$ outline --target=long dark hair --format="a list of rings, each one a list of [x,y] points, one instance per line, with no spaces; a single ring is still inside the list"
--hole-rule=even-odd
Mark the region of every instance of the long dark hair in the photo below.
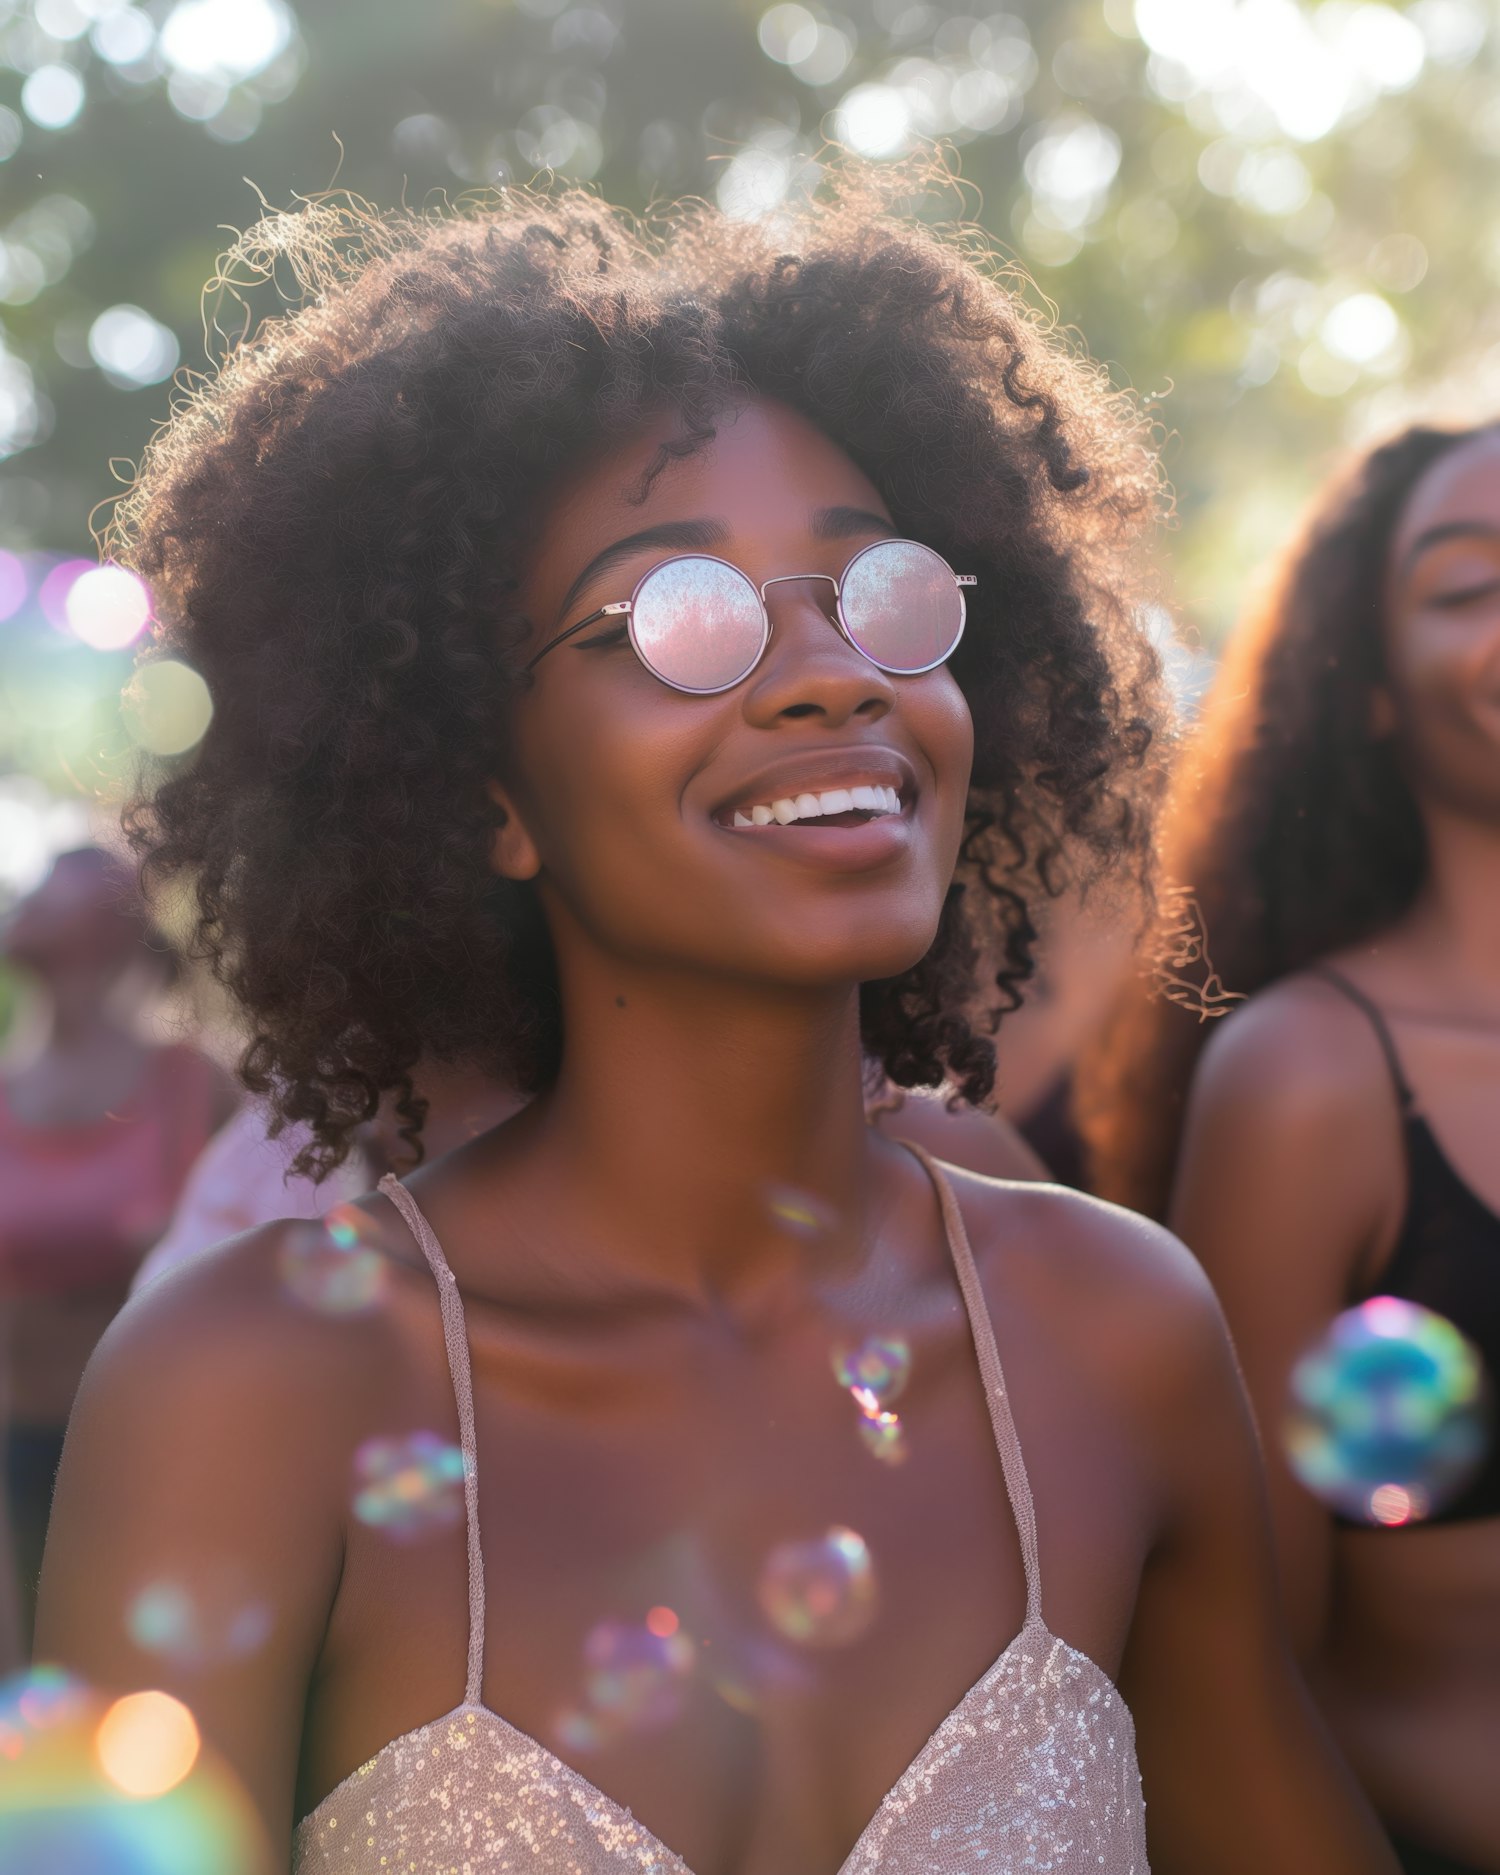
[[[1375,692],[1385,679],[1385,585],[1390,539],[1411,492],[1434,463],[1483,429],[1414,426],[1360,453],[1324,487],[1233,640],[1176,778],[1163,819],[1161,871],[1177,888],[1163,897],[1166,917],[1150,983],[1132,986],[1081,1069],[1078,1106],[1091,1153],[1092,1183],[1103,1194],[1159,1218],[1167,1209],[1189,1085],[1213,1017],[1230,1014],[1237,1000],[1389,925],[1411,904],[1426,874],[1424,829],[1393,738],[1371,731]]]

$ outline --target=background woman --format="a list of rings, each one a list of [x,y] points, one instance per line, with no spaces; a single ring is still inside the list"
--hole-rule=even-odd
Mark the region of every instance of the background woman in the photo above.
[[[1500,1869],[1500,1818],[1493,1773],[1500,1756],[1500,1450],[1462,1496],[1423,1524],[1393,1530],[1344,1525],[1296,1484],[1276,1448],[1291,1363],[1341,1309],[1376,1292],[1412,1298],[1456,1322],[1500,1375],[1500,566],[1500,430],[1414,428],[1359,457],[1324,493],[1257,611],[1234,641],[1173,804],[1166,868],[1196,897],[1218,991],[1253,994],[1226,1022],[1205,1025],[1168,1001],[1135,1004],[1117,1028],[1089,1092],[1104,1190],[1156,1216],[1166,1215],[1203,1261],[1224,1303],[1266,1432],[1283,1584],[1296,1639],[1346,1751],[1392,1827],[1428,1846],[1404,1848],[1410,1869]]]
[[[7,957],[31,974],[43,1000],[46,1041],[32,1057],[0,1077],[0,1423],[4,1428],[7,1494],[20,1590],[20,1648],[0,1668],[25,1656],[53,1484],[73,1396],[89,1356],[123,1301],[141,1257],[168,1223],[188,1169],[210,1133],[233,1108],[233,1089],[206,1058],[184,1043],[154,1044],[141,1034],[127,979],[160,981],[162,958],[145,948],[145,921],[129,870],[95,847],[61,853],[43,881],[15,907],[0,939]]]
[[[813,206],[761,226],[694,209],[649,243],[588,197],[514,198],[466,220],[279,217],[244,244],[319,285],[303,312],[271,322],[153,445],[120,539],[218,703],[196,765],[164,780],[133,821],[154,868],[195,872],[205,939],[256,1025],[249,1067],[333,1161],[387,1088],[417,1133],[409,1071],[423,1053],[477,1057],[533,1097],[518,1116],[358,1207],[384,1282],[379,1308],[332,1315],[285,1291],[286,1230],[256,1231],[143,1293],[96,1364],[71,1432],[44,1589],[44,1649],[104,1684],[178,1684],[301,1870],[448,1866],[764,1875],[1034,1866],[1134,1875],[1146,1866],[1138,1762],[1159,1871],[1375,1875],[1385,1848],[1319,1733],[1275,1627],[1255,1459],[1226,1337],[1197,1267],[1163,1234],[1057,1189],[946,1174],[865,1123],[864,1055],[897,1084],[989,1094],[995,1050],[968,1021],[981,942],[1003,961],[989,1001],[1002,1009],[1030,963],[1030,904],[1067,853],[1141,864],[1155,756],[1153,666],[1134,637],[1122,560],[1156,485],[1128,413],[963,253],[889,211],[900,187],[854,174]],[[120,1619],[136,1584],[170,1573],[185,1589],[229,1561],[274,1614],[264,1646],[187,1674],[145,1650]],[[367,1445],[437,1429],[464,1452],[460,1522],[394,1542]]]

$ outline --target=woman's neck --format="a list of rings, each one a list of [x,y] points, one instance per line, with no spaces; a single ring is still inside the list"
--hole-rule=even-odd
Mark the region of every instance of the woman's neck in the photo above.
[[[666,1286],[703,1296],[756,1289],[762,1279],[806,1263],[811,1242],[821,1270],[859,1251],[869,1194],[869,1137],[864,1118],[856,989],[773,990],[666,969],[611,963],[607,970],[564,971],[565,1053],[559,1079],[525,1126],[529,1168],[567,1183],[567,1204],[593,1216],[617,1256]]]
[[[1426,881],[1401,925],[1409,941],[1432,962],[1436,981],[1446,984],[1453,997],[1464,1001],[1473,1015],[1500,1020],[1500,825],[1429,804],[1424,813],[1429,861]]]

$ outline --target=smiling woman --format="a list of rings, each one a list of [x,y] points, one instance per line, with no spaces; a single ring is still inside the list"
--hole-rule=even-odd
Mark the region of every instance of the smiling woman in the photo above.
[[[1132,413],[972,257],[894,212],[905,178],[851,167],[772,230],[687,208],[650,240],[588,196],[512,197],[460,219],[384,219],[323,203],[249,235],[240,252],[301,266],[310,300],[242,346],[154,442],[119,519],[117,555],[152,582],[166,645],[205,674],[216,708],[192,767],[157,777],[130,817],[150,870],[193,877],[203,943],[253,1025],[244,1073],[332,1164],[387,1089],[419,1137],[410,1073],[423,1052],[485,1064],[534,1096],[515,1118],[339,1212],[334,1247],[364,1260],[368,1305],[331,1314],[284,1275],[307,1260],[293,1224],[253,1231],[144,1292],[92,1368],[64,1458],[41,1608],[45,1650],[110,1686],[175,1685],[301,1872],[534,1868],[541,1875],[954,1875],[972,1867],[1144,1875],[1148,1859],[1166,1875],[1378,1875],[1391,1865],[1319,1735],[1276,1629],[1253,1446],[1223,1325],[1193,1264],[1165,1233],[1058,1189],[952,1173],[865,1123],[863,1071],[984,1099],[996,1074],[992,1026],[1027,973],[1038,896],[1110,863],[1143,876],[1161,738],[1154,660],[1134,630],[1129,554],[1157,479]],[[204,1595],[228,1572],[273,1616],[255,1648],[187,1676],[121,1619],[146,1582]]]

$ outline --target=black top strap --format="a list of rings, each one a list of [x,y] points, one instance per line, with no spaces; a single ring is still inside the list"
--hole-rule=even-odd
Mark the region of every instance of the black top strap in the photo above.
[[[1411,1113],[1415,1105],[1413,1092],[1404,1075],[1399,1055],[1387,1023],[1378,1006],[1370,998],[1342,973],[1326,965],[1311,967],[1307,973],[1328,983],[1365,1014],[1375,1033],[1389,1070],[1403,1115]]]

